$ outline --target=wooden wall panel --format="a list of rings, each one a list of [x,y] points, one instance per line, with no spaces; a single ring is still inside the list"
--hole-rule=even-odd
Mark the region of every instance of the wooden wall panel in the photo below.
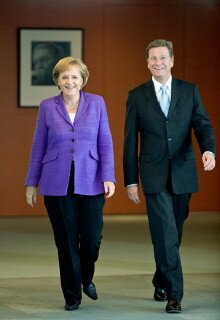
[[[219,83],[218,76],[220,73],[220,64],[218,63],[220,46],[219,29],[217,26],[220,26],[220,6],[207,5],[205,6],[186,6],[185,11],[185,42],[184,65],[184,78],[197,84],[198,84],[203,100],[214,127],[218,146],[220,141],[220,114],[218,93],[219,91]],[[192,209],[204,211],[218,211],[220,206],[220,199],[218,190],[220,189],[220,178],[219,180],[220,170],[217,154],[217,166],[215,170],[211,172],[205,172],[202,167],[201,156],[197,146],[197,151],[198,165],[200,173],[200,193],[193,195],[192,202]]]
[[[1,139],[0,158],[0,174],[1,178],[0,191],[0,216],[21,215],[45,215],[45,210],[40,196],[38,205],[33,209],[26,205],[24,182],[37,112],[37,109],[23,109],[17,107],[17,73],[18,69],[17,52],[17,27],[27,27],[84,28],[85,34],[84,59],[89,68],[91,75],[86,91],[102,94],[107,102],[108,111],[114,139],[116,164],[117,184],[117,192],[115,197],[106,202],[105,213],[145,213],[145,203],[138,207],[128,201],[123,185],[122,168],[122,141],[124,121],[125,105],[128,90],[149,78],[144,57],[145,45],[154,38],[164,37],[173,40],[175,47],[175,67],[173,71],[175,76],[188,79],[199,84],[206,105],[212,119],[219,139],[218,72],[217,56],[219,48],[218,36],[219,18],[219,5],[207,5],[206,1],[181,0],[177,1],[143,0],[62,0],[39,1],[19,0],[8,0],[1,4],[0,19],[0,26],[1,48],[0,53],[1,75],[0,82],[1,94],[0,117],[0,135]],[[195,211],[219,211],[220,207],[218,193],[219,169],[214,173],[204,174],[200,164],[201,178],[201,192],[193,197],[191,209]]]
[[[4,46],[4,51],[0,50],[1,71],[3,76],[0,79],[0,84],[2,96],[0,108],[1,112],[0,127],[0,133],[3,143],[0,149],[0,166],[1,170],[0,199],[0,215],[41,215],[45,214],[45,209],[43,204],[42,197],[38,197],[38,205],[33,209],[26,204],[24,183],[32,140],[33,133],[38,109],[34,108],[28,109],[18,108],[17,101],[17,73],[18,69],[17,58],[17,28],[22,27],[39,27],[73,28],[82,27],[85,31],[85,36],[84,59],[89,68],[91,75],[87,90],[99,94],[103,94],[103,78],[102,58],[103,54],[102,45],[103,41],[102,32],[102,7],[99,5],[94,6],[92,2],[86,3],[82,2],[64,1],[34,1],[24,0],[16,1],[10,0],[0,5],[4,9],[0,12],[1,16],[1,26],[0,30],[1,42]]]

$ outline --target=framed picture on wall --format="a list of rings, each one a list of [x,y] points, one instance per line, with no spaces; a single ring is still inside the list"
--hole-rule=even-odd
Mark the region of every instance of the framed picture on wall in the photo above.
[[[75,29],[37,28],[20,28],[18,31],[19,53],[18,64],[19,69],[18,82],[18,106],[27,108],[32,107],[38,107],[41,100],[48,97],[58,94],[57,88],[52,78],[52,71],[56,63],[62,58],[68,56],[72,56],[83,59],[83,29],[79,28]]]

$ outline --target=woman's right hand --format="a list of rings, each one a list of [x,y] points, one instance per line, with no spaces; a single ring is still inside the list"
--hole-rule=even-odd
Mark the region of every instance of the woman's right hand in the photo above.
[[[106,181],[102,184],[104,184],[105,197],[108,198],[109,198],[114,194],[115,190],[115,183],[110,181]]]
[[[33,207],[34,203],[36,203],[37,199],[37,188],[33,186],[27,186],[26,191],[26,200],[29,205]]]

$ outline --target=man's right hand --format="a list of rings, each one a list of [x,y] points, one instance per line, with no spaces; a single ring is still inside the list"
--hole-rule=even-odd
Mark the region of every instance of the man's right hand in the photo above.
[[[138,185],[134,185],[136,186],[127,186],[127,192],[129,199],[133,201],[134,202],[139,205],[141,203],[139,195],[139,189]]]

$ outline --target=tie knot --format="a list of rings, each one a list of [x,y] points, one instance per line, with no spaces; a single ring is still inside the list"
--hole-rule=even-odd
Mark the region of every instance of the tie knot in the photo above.
[[[166,84],[162,84],[164,85],[160,85],[162,86],[160,87],[163,94],[164,93],[167,91],[168,87]]]

